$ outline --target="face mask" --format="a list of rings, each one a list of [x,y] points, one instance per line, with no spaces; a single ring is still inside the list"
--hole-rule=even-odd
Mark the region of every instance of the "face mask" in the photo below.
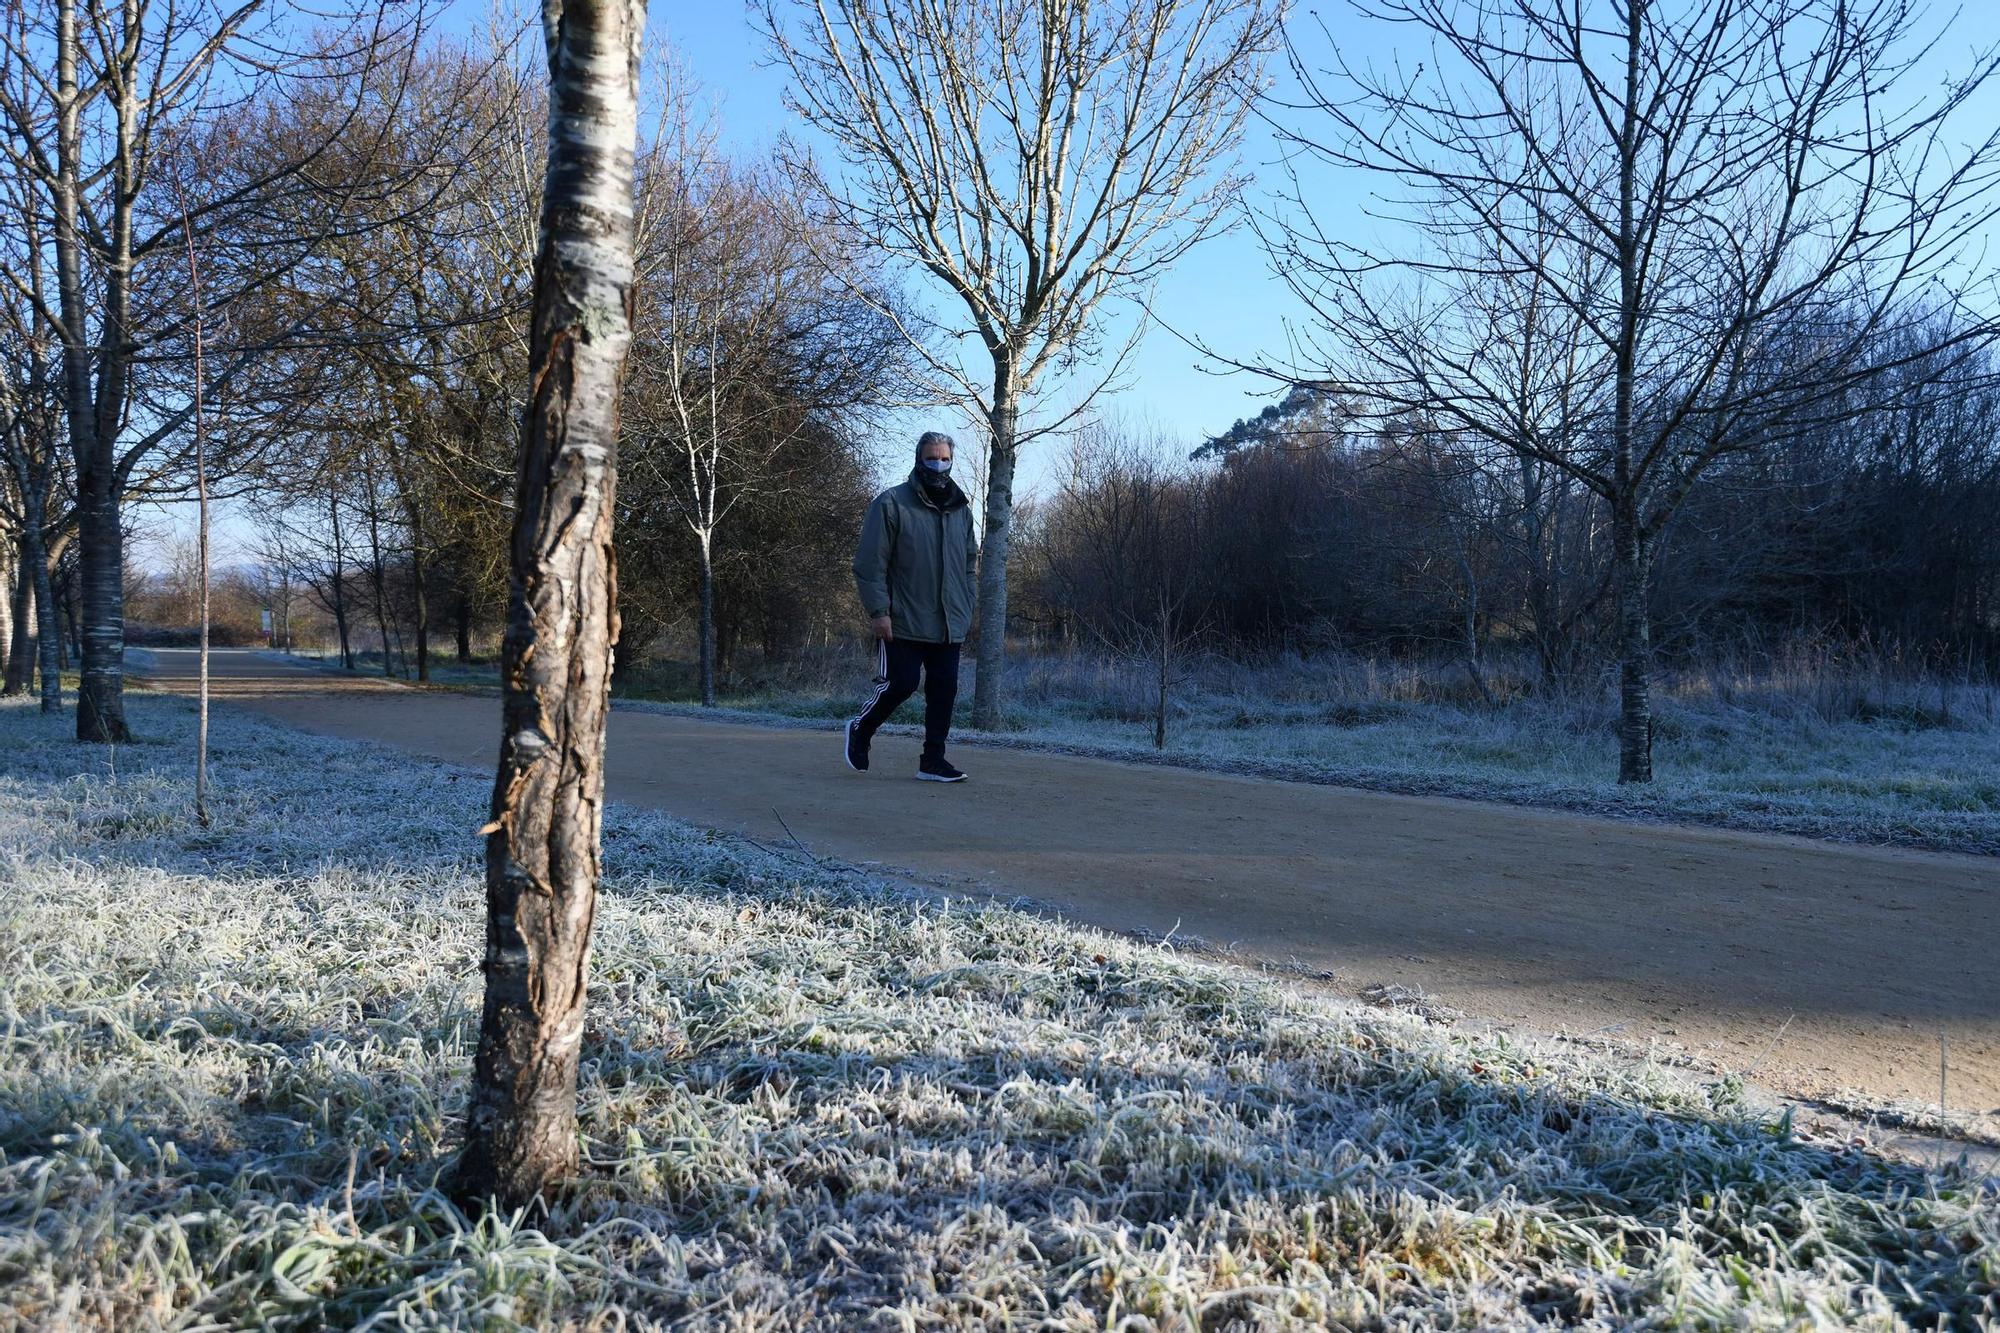
[[[940,478],[948,475],[951,469],[951,461],[947,459],[925,459],[920,461],[920,467],[926,471]]]

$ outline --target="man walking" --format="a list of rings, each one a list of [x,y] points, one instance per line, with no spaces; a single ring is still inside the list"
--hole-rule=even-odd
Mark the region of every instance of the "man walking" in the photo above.
[[[960,782],[966,775],[946,761],[944,751],[956,695],[961,646],[971,626],[977,581],[977,554],[970,503],[950,475],[955,447],[949,435],[928,431],[918,440],[916,465],[909,480],[878,495],[867,512],[853,564],[858,593],[877,641],[875,692],[863,712],[845,726],[845,756],[851,769],[866,771],[873,735],[903,701],[916,691],[921,676],[925,694],[925,739],[917,777],[932,782]]]

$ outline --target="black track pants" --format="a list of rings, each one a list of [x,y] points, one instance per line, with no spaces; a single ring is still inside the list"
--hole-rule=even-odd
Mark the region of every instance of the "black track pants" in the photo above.
[[[874,694],[855,722],[857,733],[867,740],[918,687],[921,678],[925,694],[925,738],[923,754],[927,758],[943,757],[957,691],[960,655],[960,644],[919,642],[899,640],[879,640]]]

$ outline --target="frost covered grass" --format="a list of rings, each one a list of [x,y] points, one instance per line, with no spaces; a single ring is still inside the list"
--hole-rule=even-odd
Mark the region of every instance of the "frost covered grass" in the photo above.
[[[469,662],[461,662],[448,650],[432,655],[428,665],[430,683],[443,686],[498,687],[499,680],[497,660],[491,657],[476,658]],[[413,655],[397,654],[389,672],[385,673],[383,654],[379,651],[355,652],[352,674],[362,677],[385,678],[407,683],[414,682],[416,669]],[[290,654],[271,650],[269,655],[304,666],[311,666],[332,672],[347,672],[338,651],[302,649]]]
[[[1010,665],[1007,729],[994,738],[1013,743],[1315,781],[1572,808],[1621,816],[1692,821],[1829,838],[2000,854],[2000,688],[1898,671],[1892,664],[1813,659],[1800,655],[1661,676],[1656,693],[1656,782],[1644,791],[1618,787],[1615,695],[1607,683],[1548,698],[1505,688],[1494,705],[1479,699],[1461,669],[1331,654],[1252,667],[1212,660],[1193,666],[1175,693],[1166,751],[1152,747],[1153,685],[1143,667],[1080,656],[1030,658]],[[760,683],[724,703],[799,720],[846,718],[862,696],[866,670],[850,653]],[[961,724],[969,715],[969,687],[961,693]]]
[[[62,723],[10,702],[0,717],[0,1328],[1202,1328],[1973,1327],[2000,1316],[2000,1205],[1989,1183],[1813,1140],[1751,1114],[1730,1089],[1312,998],[1259,978],[997,907],[933,902],[620,809],[611,814],[581,1098],[587,1174],[548,1211],[469,1217],[436,1188],[453,1147],[477,1014],[482,775],[286,731],[221,709],[215,724],[215,826],[190,820],[185,705],[138,696],[131,715],[147,742],[112,752],[68,743]]]

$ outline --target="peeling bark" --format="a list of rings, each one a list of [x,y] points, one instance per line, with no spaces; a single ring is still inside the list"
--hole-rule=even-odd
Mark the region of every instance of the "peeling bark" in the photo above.
[[[549,140],[530,361],[531,387],[520,446],[507,618],[502,647],[503,732],[487,834],[488,904],[484,1003],[464,1149],[454,1183],[461,1198],[519,1206],[577,1171],[576,1083],[598,874],[605,724],[617,623],[612,533],[619,393],[631,325],[633,278],[633,170],[642,0],[551,0],[543,12],[551,70]]]

